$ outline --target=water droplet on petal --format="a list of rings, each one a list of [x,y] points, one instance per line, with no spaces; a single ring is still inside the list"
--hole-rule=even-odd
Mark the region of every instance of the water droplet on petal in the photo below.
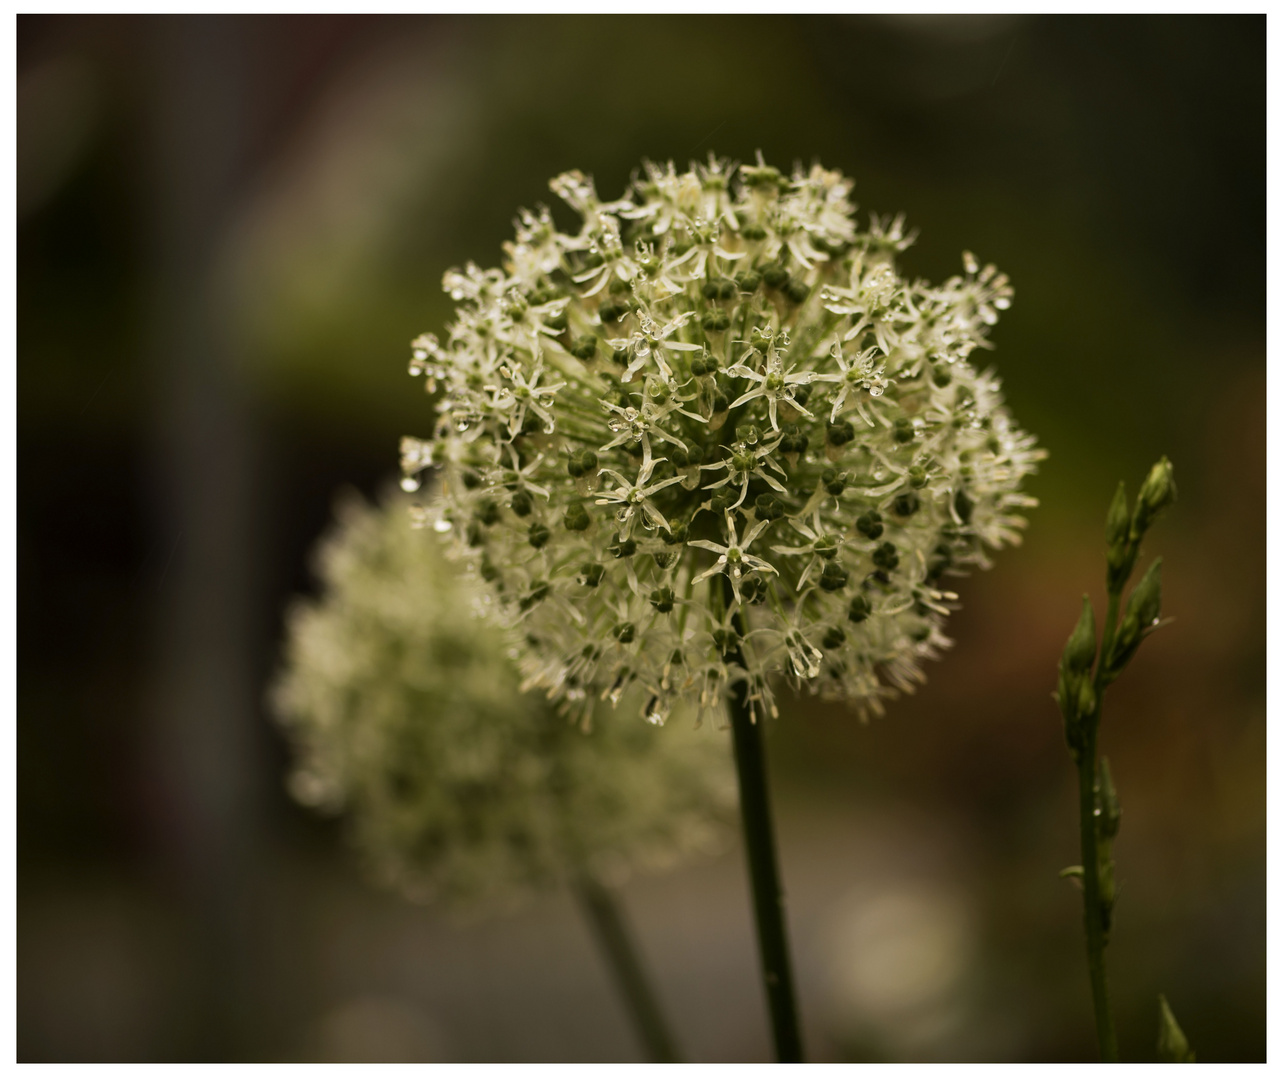
[[[420,483],[418,479],[414,477],[405,477],[399,482],[402,490],[409,493],[417,491],[420,487]]]

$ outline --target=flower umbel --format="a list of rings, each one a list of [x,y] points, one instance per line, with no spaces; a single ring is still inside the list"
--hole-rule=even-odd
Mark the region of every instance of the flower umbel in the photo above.
[[[857,226],[849,179],[818,166],[786,176],[762,162],[741,169],[713,157],[683,173],[649,164],[616,202],[602,203],[588,177],[568,172],[551,185],[583,218],[578,233],[558,233],[546,211],[524,212],[503,269],[451,271],[444,284],[459,305],[444,346],[428,335],[415,340],[412,370],[444,388],[432,440],[407,440],[402,459],[408,488],[428,466],[441,470],[439,490],[422,517],[452,535],[451,552],[483,580],[492,611],[520,632],[525,681],[586,721],[592,701],[640,688],[646,718],[662,723],[675,701],[694,696],[713,707],[745,679],[760,711],[771,674],[877,714],[885,699],[922,681],[921,661],[948,644],[941,628],[956,596],[940,587],[943,576],[988,563],[984,549],[1018,542],[1030,499],[1018,489],[1044,453],[1011,421],[994,375],[973,362],[1012,292],[1005,276],[964,254],[963,273],[937,286],[903,277],[895,260],[912,242],[899,218]],[[723,639],[736,612],[746,631],[734,664]],[[734,587],[728,606],[716,577],[723,573]]]
[[[299,753],[290,788],[303,803],[346,813],[358,848],[385,881],[415,898],[439,897],[454,904],[502,904],[530,889],[587,878],[609,882],[634,869],[660,868],[721,846],[734,805],[733,784],[724,739],[712,731],[660,732],[641,724],[603,724],[588,735],[556,715],[541,696],[522,694],[505,634],[474,614],[478,594],[445,558],[439,538],[409,529],[407,499],[374,510],[354,496],[338,507],[339,527],[319,548],[319,567],[327,592],[321,601],[297,603],[290,616],[285,666],[275,686],[274,704]]]

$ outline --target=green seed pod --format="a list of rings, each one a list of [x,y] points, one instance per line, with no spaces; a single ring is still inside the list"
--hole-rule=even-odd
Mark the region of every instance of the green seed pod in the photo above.
[[[965,526],[970,523],[975,504],[964,488],[958,488],[954,498],[954,507],[958,517]]]
[[[581,566],[579,579],[580,583],[590,588],[596,588],[600,583],[605,571],[604,565],[597,563],[586,563]]]
[[[895,514],[900,517],[909,517],[916,513],[921,505],[918,496],[911,492],[898,495],[893,502],[892,509]]]
[[[875,566],[882,570],[889,572],[895,570],[899,564],[899,558],[896,547],[891,541],[885,541],[875,550],[872,557]]]
[[[523,517],[527,516],[532,512],[533,506],[533,500],[529,493],[523,490],[517,490],[512,496],[510,503],[510,508],[515,515],[519,517]]]
[[[785,506],[778,497],[768,494],[760,494],[754,501],[754,512],[757,519],[771,521],[776,520],[784,516]]]
[[[481,524],[487,527],[492,526],[498,522],[500,515],[499,505],[490,499],[483,499],[478,503],[475,518]]]
[[[789,299],[796,304],[801,304],[806,300],[810,293],[810,287],[804,282],[798,279],[793,278],[785,285],[783,290]]]
[[[537,550],[543,547],[549,540],[551,533],[547,526],[541,523],[537,522],[531,524],[528,530],[527,539],[528,544]]]
[[[741,640],[739,635],[732,629],[719,627],[712,632],[711,636],[714,644],[722,656],[726,657],[737,649]]]
[[[894,421],[893,430],[893,437],[897,442],[904,443],[912,441],[915,437],[916,433],[915,428],[912,422],[906,418],[902,417]]]
[[[828,423],[826,427],[826,434],[828,445],[836,447],[841,447],[851,442],[855,436],[853,425],[848,421],[843,420],[835,423]]]
[[[827,592],[838,592],[846,586],[849,576],[848,571],[838,562],[830,560],[824,564],[819,582],[821,588]]]
[[[630,622],[624,622],[615,626],[613,630],[614,637],[622,644],[629,644],[634,640],[636,632],[636,628],[634,624]]]
[[[621,539],[620,535],[616,533],[607,549],[616,559],[632,557],[636,553],[637,547],[637,543],[633,538]]]
[[[570,350],[571,355],[582,361],[589,361],[596,355],[598,342],[593,335],[583,335],[575,340],[572,344]]]
[[[760,269],[762,278],[768,287],[778,288],[786,284],[789,280],[790,274],[778,263],[764,264]]]
[[[839,649],[845,642],[847,635],[842,627],[834,625],[827,628],[824,633],[821,643],[823,648],[829,650]]]
[[[664,614],[670,613],[675,605],[675,593],[670,587],[662,587],[651,592],[649,599],[650,603],[659,613]]]
[[[752,271],[747,271],[736,276],[735,280],[741,292],[746,293],[754,293],[760,285],[762,280],[761,274]]]
[[[826,467],[821,474],[821,481],[827,493],[835,497],[841,496],[847,485],[847,473],[838,471],[830,467]]]
[[[528,610],[547,597],[550,587],[546,581],[538,580],[532,582],[529,592],[520,599],[519,605],[522,611]]]
[[[867,620],[872,613],[872,605],[867,596],[860,594],[853,598],[848,608],[848,617],[851,622],[858,624]]]
[[[952,381],[952,375],[947,367],[942,365],[936,367],[932,374],[932,381],[936,387],[943,389],[949,386]]]
[[[576,503],[568,507],[563,517],[563,523],[566,529],[573,532],[584,532],[592,525],[591,517],[585,506],[581,503]]]
[[[882,536],[884,529],[881,515],[875,510],[871,510],[862,514],[857,518],[856,525],[858,531],[870,540],[875,540]]]

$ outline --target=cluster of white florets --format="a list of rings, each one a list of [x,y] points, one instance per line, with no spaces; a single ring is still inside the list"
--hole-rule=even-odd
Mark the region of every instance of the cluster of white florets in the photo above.
[[[305,804],[346,816],[355,844],[380,878],[414,898],[438,897],[457,906],[500,906],[530,890],[587,876],[610,883],[635,870],[663,869],[690,857],[714,853],[728,841],[735,802],[727,739],[713,731],[658,732],[641,724],[603,724],[589,737],[566,721],[539,695],[522,694],[504,631],[474,617],[475,591],[441,552],[435,538],[410,530],[405,498],[376,511],[354,496],[341,505],[339,527],[322,543],[316,565],[325,588],[321,600],[297,603],[290,614],[284,666],[275,686],[274,705],[298,753],[290,789]]]
[[[1011,421],[993,373],[976,370],[973,354],[1012,297],[1006,276],[964,254],[964,273],[937,286],[901,277],[894,260],[912,241],[899,218],[856,226],[849,179],[817,165],[788,177],[763,163],[738,168],[712,158],[685,173],[649,164],[620,201],[600,202],[590,178],[571,171],[550,185],[583,219],[577,234],[560,233],[547,210],[523,211],[503,269],[450,271],[443,285],[459,306],[444,342],[427,333],[412,343],[411,371],[441,395],[434,438],[402,441],[403,486],[414,491],[429,466],[439,471],[439,485],[419,520],[453,536],[453,554],[483,581],[494,613],[519,630],[526,682],[586,718],[592,702],[641,687],[646,718],[662,724],[674,702],[696,695],[702,708],[716,706],[743,679],[755,713],[775,712],[769,677],[781,671],[795,684],[878,713],[885,698],[922,680],[920,661],[949,643],[940,631],[955,595],[940,588],[943,575],[986,562],[984,548],[1019,542],[1020,509],[1035,502],[1017,489],[1043,452]]]

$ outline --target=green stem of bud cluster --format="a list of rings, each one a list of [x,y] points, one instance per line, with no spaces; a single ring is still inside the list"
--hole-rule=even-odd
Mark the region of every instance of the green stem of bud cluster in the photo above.
[[[1084,596],[1081,614],[1061,656],[1056,697],[1064,719],[1066,740],[1079,774],[1079,810],[1082,863],[1073,876],[1081,875],[1088,966],[1100,1054],[1104,1061],[1118,1061],[1117,1039],[1109,1003],[1105,953],[1116,894],[1112,848],[1120,826],[1121,812],[1107,759],[1098,759],[1097,749],[1104,694],[1136,652],[1141,641],[1157,627],[1161,609],[1161,559],[1155,560],[1130,595],[1120,622],[1121,595],[1138,561],[1142,539],[1159,514],[1176,499],[1171,463],[1164,457],[1154,465],[1142,486],[1133,510],[1129,508],[1124,485],[1119,485],[1106,517],[1107,565],[1107,609],[1098,649],[1095,616],[1089,597]]]

